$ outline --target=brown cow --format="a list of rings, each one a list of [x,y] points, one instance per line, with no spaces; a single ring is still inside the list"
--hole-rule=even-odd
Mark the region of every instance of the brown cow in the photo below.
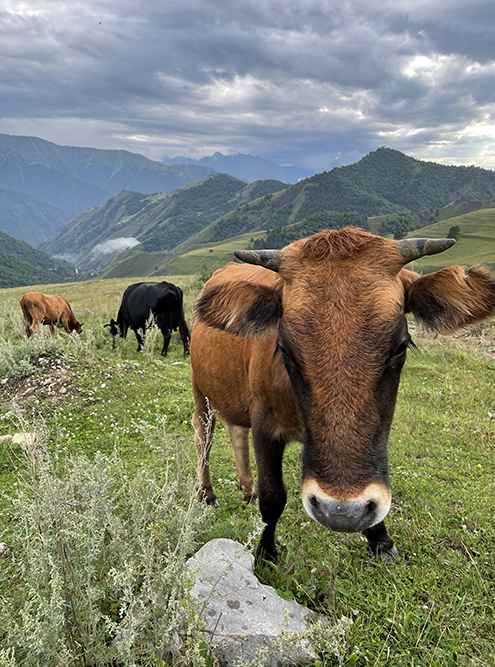
[[[275,527],[286,503],[286,490],[282,475],[282,459],[285,446],[291,440],[303,441],[302,498],[306,513],[333,531],[363,532],[373,553],[390,560],[399,555],[383,523],[392,503],[386,450],[401,372],[408,348],[414,346],[407,329],[406,311],[435,332],[450,333],[495,314],[495,276],[484,267],[473,267],[466,275],[462,267],[449,267],[425,276],[401,268],[414,259],[446,250],[455,242],[451,239],[407,239],[394,242],[351,227],[338,231],[325,231],[294,243],[279,251],[237,251],[235,256],[258,267],[230,263],[211,277],[197,303],[191,346],[192,380],[196,406],[193,422],[196,432],[199,478],[207,502],[216,503],[209,470],[209,456],[216,413],[227,422],[235,454],[238,476],[247,500],[255,494],[249,462],[248,431],[251,427],[258,472],[258,490],[261,514],[266,525],[257,554],[276,560]]]
[[[28,337],[37,332],[40,324],[48,325],[53,336],[55,332],[54,327],[63,327],[67,333],[75,332],[80,333],[82,329],[82,324],[77,321],[69,303],[62,297],[33,292],[28,292],[20,299],[20,304],[24,315],[26,330]]]

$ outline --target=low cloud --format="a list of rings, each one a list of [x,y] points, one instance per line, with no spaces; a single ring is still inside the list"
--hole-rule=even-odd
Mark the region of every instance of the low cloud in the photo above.
[[[130,237],[119,237],[121,238],[111,239],[96,245],[92,248],[90,252],[79,258],[76,262],[77,266],[83,270],[98,269],[108,264],[113,257],[124,250],[134,247],[140,243],[137,239]]]

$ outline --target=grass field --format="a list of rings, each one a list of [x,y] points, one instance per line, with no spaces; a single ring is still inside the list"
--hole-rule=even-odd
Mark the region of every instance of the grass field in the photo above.
[[[438,255],[423,258],[414,263],[415,269],[426,273],[453,264],[469,265],[476,263],[495,264],[495,209],[489,208],[480,210],[436,223],[410,233],[407,237],[428,237],[441,238],[446,237],[451,226],[458,225],[460,229],[460,233],[456,243],[451,249]]]
[[[495,480],[495,328],[489,325],[453,338],[426,336],[412,327],[412,335],[421,352],[409,352],[401,383],[389,449],[393,501],[387,524],[402,558],[395,566],[376,561],[368,554],[363,536],[330,533],[307,517],[300,501],[300,447],[295,443],[287,448],[284,465],[289,500],[278,527],[279,565],[260,567],[257,574],[287,598],[292,597],[336,621],[346,616],[353,623],[336,653],[324,656],[318,665],[398,666],[495,666],[495,554],[494,502]],[[130,478],[157,455],[146,432],[158,440],[166,434],[179,440],[186,456],[183,473],[194,476],[195,458],[191,420],[193,402],[189,379],[189,360],[183,356],[178,333],[173,335],[168,359],[160,358],[160,336],[140,355],[133,333],[113,350],[104,323],[116,314],[124,288],[139,278],[104,280],[33,288],[67,297],[87,332],[73,341],[58,330],[53,356],[44,361],[24,335],[18,298],[29,288],[0,290],[0,436],[15,433],[21,428],[11,406],[14,399],[29,426],[41,412],[49,437],[49,449],[56,455],[85,453],[92,459],[97,451],[110,455],[116,447]],[[233,458],[224,426],[218,426],[211,458],[211,470],[220,507],[208,510],[196,533],[196,546],[216,537],[228,537],[244,542],[259,525],[257,506],[245,505],[236,486]],[[22,471],[18,446],[7,441],[1,443],[0,478],[4,494],[15,493]],[[192,307],[202,284],[193,276],[167,277],[184,289],[186,317],[192,323]],[[13,554],[8,550],[0,562],[0,583],[4,601],[10,595]],[[12,517],[4,495],[0,519],[1,539],[8,547]],[[474,221],[455,219],[461,228],[460,249],[467,226],[476,224],[477,233],[485,229],[481,210]]]

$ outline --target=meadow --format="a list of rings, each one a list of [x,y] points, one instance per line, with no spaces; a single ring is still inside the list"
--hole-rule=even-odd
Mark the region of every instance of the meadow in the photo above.
[[[274,566],[258,564],[257,575],[287,599],[292,598],[337,622],[347,618],[346,631],[331,648],[319,647],[322,653],[316,665],[471,666],[495,666],[495,556],[494,501],[495,479],[495,328],[489,323],[453,337],[431,337],[410,326],[418,351],[410,351],[403,372],[389,446],[392,506],[386,523],[402,558],[394,565],[378,561],[367,552],[364,536],[331,533],[305,515],[300,498],[300,444],[288,446],[283,465],[289,500],[278,526],[279,563]],[[0,290],[0,437],[36,428],[44,433],[47,456],[56,462],[55,475],[68,469],[67,461],[75,460],[101,466],[118,455],[119,488],[127,499],[156,482],[142,475],[154,475],[164,488],[176,484],[180,500],[166,521],[152,520],[145,529],[162,539],[180,517],[190,518],[190,533],[180,556],[184,558],[211,538],[228,537],[256,547],[252,537],[260,528],[257,505],[246,505],[236,485],[233,457],[224,425],[218,423],[211,459],[211,471],[220,506],[208,509],[179,495],[193,488],[196,462],[191,421],[193,407],[188,357],[184,357],[178,333],[173,334],[168,358],[160,358],[161,336],[151,331],[144,352],[138,354],[133,332],[114,349],[104,324],[116,315],[124,287],[140,279],[113,279],[29,288],[66,297],[84,326],[84,335],[70,338],[58,330],[53,342],[46,331],[27,342],[18,301],[28,287]],[[0,622],[0,651],[12,616],[22,605],[25,565],[13,536],[18,520],[12,499],[34,487],[24,485],[31,465],[20,445],[8,439],[0,441],[1,516],[0,591],[2,595]],[[186,318],[192,327],[193,304],[202,285],[196,276],[168,276],[184,290]],[[97,664],[89,655],[63,661],[43,662],[18,652],[0,655],[1,665],[34,664]],[[206,645],[183,651],[184,664],[210,664]],[[122,604],[114,599],[107,610],[117,624]],[[164,665],[163,658],[148,655],[136,664]],[[173,442],[173,453],[163,465],[162,443]],[[61,633],[69,621],[59,619]],[[119,664],[114,657],[100,664]],[[35,550],[36,535],[27,548]],[[137,601],[129,588],[127,600]],[[71,602],[61,593],[63,607]],[[40,620],[35,628],[41,638]],[[102,544],[111,551],[103,535]]]

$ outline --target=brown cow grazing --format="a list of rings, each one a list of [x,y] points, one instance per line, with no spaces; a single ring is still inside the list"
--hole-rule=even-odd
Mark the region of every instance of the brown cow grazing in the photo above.
[[[69,303],[62,297],[33,292],[29,292],[21,298],[20,303],[24,315],[26,330],[28,337],[37,332],[40,324],[48,325],[53,336],[55,332],[54,327],[64,328],[67,333],[75,332],[80,333],[82,329],[82,324],[77,321]]]
[[[234,255],[253,266],[231,263],[214,274],[198,299],[191,345],[192,381],[196,405],[194,417],[200,483],[208,503],[216,503],[209,470],[209,456],[215,417],[208,423],[209,407],[227,422],[234,450],[239,480],[248,500],[254,495],[247,436],[251,427],[257,466],[260,509],[265,526],[257,554],[274,561],[277,555],[274,538],[275,528],[286,502],[286,489],[282,475],[282,459],[285,446],[291,440],[303,441],[302,498],[306,512],[330,530],[365,533],[370,551],[390,561],[399,555],[383,523],[392,502],[386,450],[401,370],[412,342],[404,313],[410,312],[433,332],[450,333],[495,314],[495,275],[482,267],[474,267],[466,274],[462,267],[448,267],[423,277],[402,267],[414,259],[446,250],[455,242],[451,239],[423,239],[387,240],[358,229],[347,228],[337,231],[324,231],[279,250],[239,251]]]

